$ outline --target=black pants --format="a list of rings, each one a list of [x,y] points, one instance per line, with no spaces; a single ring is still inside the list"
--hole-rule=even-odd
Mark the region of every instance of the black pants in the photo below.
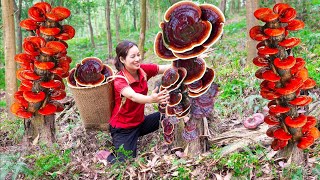
[[[110,130],[113,142],[114,147],[115,145],[116,153],[114,154],[109,155],[107,159],[109,163],[110,162],[113,163],[118,160],[119,161],[125,161],[127,157],[126,153],[119,152],[119,148],[123,145],[123,149],[127,151],[126,152],[130,151],[131,153],[128,155],[135,158],[137,154],[137,143],[138,137],[143,136],[147,134],[155,131],[159,128],[160,114],[161,113],[157,112],[152,114],[145,116],[144,122],[137,127],[129,129],[118,128],[114,128],[110,125]]]

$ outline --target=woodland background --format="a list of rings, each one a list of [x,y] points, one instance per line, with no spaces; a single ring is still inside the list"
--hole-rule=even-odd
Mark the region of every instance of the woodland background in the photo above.
[[[26,149],[20,144],[23,133],[23,120],[12,118],[6,111],[11,100],[5,97],[9,88],[6,85],[6,76],[15,76],[15,71],[5,69],[4,47],[3,36],[3,30],[6,25],[1,17],[0,22],[0,158],[0,179],[7,178],[47,179],[112,178],[122,179],[144,177],[159,179],[166,178],[178,179],[203,178],[218,178],[265,179],[279,178],[288,179],[301,179],[306,176],[310,179],[315,179],[320,177],[319,141],[308,150],[310,157],[310,164],[308,168],[296,167],[287,167],[283,161],[267,159],[272,153],[267,140],[241,147],[242,151],[234,151],[230,153],[223,153],[226,145],[237,140],[237,137],[229,138],[222,140],[212,139],[210,150],[206,155],[199,159],[190,160],[177,158],[173,155],[164,156],[164,163],[160,165],[151,164],[153,168],[149,169],[140,166],[140,160],[122,164],[116,164],[109,168],[93,161],[93,156],[96,151],[110,145],[111,141],[110,137],[102,132],[85,132],[82,127],[77,110],[71,105],[68,113],[57,116],[57,131],[58,141],[53,148],[39,145],[33,149]],[[259,7],[267,7],[272,8],[276,2],[287,2],[298,11],[298,19],[303,20],[307,27],[291,35],[301,38],[302,44],[293,50],[295,56],[304,58],[307,62],[308,75],[317,81],[318,86],[309,93],[314,100],[310,107],[310,111],[319,121],[320,117],[319,85],[320,81],[320,0],[315,0],[222,0],[193,1],[201,3],[211,3],[221,8],[227,18],[222,39],[214,45],[206,60],[207,64],[215,69],[216,75],[215,81],[221,88],[215,104],[215,109],[211,119],[212,135],[230,132],[242,126],[241,121],[255,112],[260,112],[267,103],[259,94],[259,87],[260,81],[254,75],[257,68],[253,66],[251,61],[256,55],[255,44],[248,36],[248,29],[255,25],[260,24],[254,19],[253,11]],[[140,48],[144,50],[144,62],[152,62],[162,64],[166,63],[154,55],[153,46],[155,35],[160,29],[158,25],[163,19],[164,13],[176,0],[50,0],[51,6],[57,6],[61,5],[70,9],[73,15],[64,22],[73,26],[76,30],[76,35],[73,39],[68,41],[68,54],[72,59],[72,68],[85,57],[96,56],[108,63],[115,54],[115,47],[118,42],[127,39],[139,43]],[[22,40],[28,34],[19,28],[18,23],[23,19],[27,18],[27,9],[39,1],[21,0],[15,0],[15,30],[12,34],[16,40],[16,53],[20,53]],[[153,150],[153,147],[160,146],[162,142],[161,133],[157,132],[139,140],[140,155]],[[146,23],[145,34],[141,28],[140,23]],[[149,105],[147,111],[152,112],[157,108]],[[69,91],[70,103],[72,104],[72,95]],[[2,5],[5,0],[1,0],[1,13],[3,9]],[[14,59],[5,59],[10,62]],[[264,131],[262,126],[259,131]]]

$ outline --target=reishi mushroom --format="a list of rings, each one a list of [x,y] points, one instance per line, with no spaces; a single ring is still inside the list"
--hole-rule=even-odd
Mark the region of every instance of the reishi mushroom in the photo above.
[[[23,46],[24,52],[16,55],[14,59],[20,65],[20,69],[17,72],[17,77],[21,82],[19,89],[15,94],[15,102],[11,107],[11,111],[17,116],[21,118],[34,118],[37,116],[46,116],[53,115],[57,112],[61,112],[64,108],[62,104],[56,101],[63,99],[66,95],[64,89],[65,87],[62,80],[68,73],[72,59],[66,55],[67,53],[68,44],[63,41],[70,39],[74,36],[75,32],[72,26],[66,24],[62,26],[59,22],[69,17],[71,13],[70,10],[64,7],[58,7],[52,8],[50,4],[45,2],[38,2],[28,9],[28,17],[20,22],[20,26],[30,32],[30,36],[26,37],[23,41]],[[69,38],[59,38],[67,36]]]
[[[282,3],[278,3],[272,9],[268,8],[259,8],[254,12],[254,16],[258,19],[266,23],[265,25],[252,27],[249,33],[251,38],[259,42],[257,46],[258,52],[258,56],[253,59],[253,63],[259,67],[261,67],[255,74],[256,77],[263,80],[260,86],[261,90],[260,95],[264,98],[271,100],[268,104],[268,115],[264,118],[264,122],[270,126],[266,133],[270,137],[274,138],[271,147],[275,151],[283,149],[289,144],[297,143],[297,147],[303,149],[310,147],[319,136],[319,130],[314,127],[316,123],[315,117],[303,115],[303,111],[297,111],[298,107],[306,106],[312,102],[312,97],[300,94],[300,90],[307,90],[313,88],[316,84],[314,80],[310,78],[307,70],[305,66],[306,63],[303,58],[293,56],[291,52],[293,48],[299,45],[301,40],[295,37],[288,37],[288,31],[295,31],[304,28],[304,23],[300,20],[296,20],[296,10],[288,4]]]

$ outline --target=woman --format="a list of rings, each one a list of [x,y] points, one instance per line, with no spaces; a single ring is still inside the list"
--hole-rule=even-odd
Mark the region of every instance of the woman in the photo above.
[[[141,64],[141,56],[138,47],[135,43],[128,41],[123,41],[117,45],[116,50],[115,66],[118,71],[117,76],[114,81],[115,101],[115,106],[112,113],[112,116],[109,121],[110,125],[110,130],[113,142],[117,153],[113,154],[108,151],[99,151],[96,157],[100,160],[107,160],[107,162],[113,163],[117,160],[121,161],[125,161],[126,157],[123,153],[117,151],[122,145],[125,151],[132,151],[131,156],[136,158],[137,148],[137,143],[138,137],[142,136],[155,131],[159,128],[160,113],[159,112],[144,116],[144,104],[149,103],[167,103],[169,99],[169,93],[165,90],[156,93],[158,88],[154,89],[150,95],[147,95],[148,90],[147,81],[152,77],[163,73],[166,69],[170,68],[170,65]]]

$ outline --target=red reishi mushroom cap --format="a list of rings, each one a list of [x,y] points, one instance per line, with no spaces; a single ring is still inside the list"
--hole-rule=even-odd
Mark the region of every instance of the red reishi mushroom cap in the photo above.
[[[317,122],[316,118],[312,116],[307,116],[307,120],[306,124],[302,127],[302,133],[305,133],[311,129],[311,128],[316,126]]]
[[[295,19],[293,20],[291,20],[286,27],[287,30],[295,31],[303,29],[305,25],[303,21]]]
[[[303,58],[296,58],[296,64],[290,69],[290,73],[293,74],[297,73],[300,69],[304,68],[304,67],[306,63]]]
[[[173,106],[166,106],[165,112],[166,114],[166,116],[175,116],[175,107]]]
[[[289,102],[291,105],[300,106],[305,106],[312,102],[312,98],[309,96],[305,95],[301,95],[297,97]]]
[[[32,6],[34,7],[29,8],[28,13],[29,18],[37,22],[44,22],[46,19],[44,12],[40,8],[36,7]]]
[[[175,106],[179,104],[181,102],[182,98],[182,94],[178,92],[170,92],[170,96],[169,103],[168,105],[171,106]]]
[[[266,80],[265,80],[261,82],[260,86],[261,90],[275,90],[275,85],[277,85],[273,82]]]
[[[36,58],[34,58],[36,57],[25,53],[19,53],[21,54],[16,54],[14,58],[17,63],[26,64],[32,63]]]
[[[285,131],[284,129],[280,128],[276,130],[275,130],[273,134],[274,136],[274,138],[281,140],[290,140],[292,137],[292,135],[286,132]]]
[[[23,20],[18,24],[22,27],[21,28],[31,31],[29,30],[35,30],[39,28],[39,26],[36,21],[33,20],[29,18]]]
[[[61,28],[55,27],[49,27],[51,28],[47,27],[41,26],[39,30],[40,30],[40,34],[41,33],[48,36],[54,36],[59,34],[61,30],[59,29]]]
[[[176,67],[182,67],[186,69],[187,71],[187,75],[185,79],[184,80],[184,84],[188,85],[189,84],[202,78],[206,71],[206,62],[201,58],[190,58],[192,59],[181,60],[177,60],[173,62],[173,66]]]
[[[274,126],[269,127],[267,131],[266,130],[266,135],[269,137],[274,137],[274,131],[278,129],[281,129],[281,127],[276,125]]]
[[[202,89],[206,89],[207,88],[213,83],[215,76],[214,70],[212,68],[208,68],[207,66],[205,73],[201,79],[202,83]]]
[[[29,102],[36,103],[43,101],[45,99],[46,95],[45,93],[41,91],[37,92],[28,91],[24,91],[23,93],[23,97]]]
[[[270,8],[260,8],[258,9],[254,12],[254,16],[259,20],[263,21],[264,22],[270,22],[276,20],[279,16],[278,14],[274,14]]]
[[[31,91],[32,89],[32,88],[24,86],[25,85],[20,84],[20,87],[19,85],[18,91]]]
[[[316,84],[315,80],[314,80],[310,78],[309,78],[305,80],[301,88],[303,90],[311,89],[315,87],[316,85]]]
[[[47,61],[49,62],[42,62],[35,60],[34,62],[34,66],[39,69],[43,70],[47,70],[51,69],[55,67],[55,63],[53,62]]]
[[[269,39],[269,36],[265,35],[262,30],[262,26],[255,26],[251,28],[249,32],[249,36],[254,40],[259,41],[263,41]]]
[[[285,124],[290,127],[295,128],[299,128],[304,126],[307,122],[307,116],[306,116],[302,114],[301,113],[298,117],[294,118],[293,118],[289,116],[288,115],[285,119]]]
[[[24,86],[28,88],[32,88],[33,85],[33,81],[31,80],[24,80],[20,82],[22,83],[21,84]]]
[[[283,11],[288,8],[292,8],[291,7],[289,4],[283,3],[277,3],[273,8],[273,12],[278,14],[282,14]]]
[[[40,82],[40,85],[45,88],[48,88],[55,89],[61,86],[62,82],[58,80],[52,80],[48,81],[44,81]]]
[[[173,142],[174,138],[174,133],[173,133],[169,135],[163,134],[165,142],[168,144],[171,144]]]
[[[169,135],[173,133],[174,129],[174,125],[170,123],[171,122],[167,119],[169,118],[166,118],[162,120],[161,124],[163,129],[163,133],[166,135]]]
[[[49,41],[46,45],[46,47],[51,48],[56,50],[54,51],[61,52],[66,51],[66,47],[67,48],[65,44],[66,43],[63,43],[59,41]]]
[[[258,53],[262,55],[274,55],[278,53],[279,51],[279,50],[275,48],[271,48],[267,46],[266,47],[260,48],[258,49]]]
[[[24,70],[20,72],[21,77],[25,78],[23,79],[33,80],[37,80],[41,78],[41,77],[36,74],[32,71],[28,70]]]
[[[296,63],[296,59],[292,56],[288,56],[288,57],[284,59],[276,58],[274,60],[274,64],[277,68],[286,70],[292,68]]]
[[[210,85],[209,87],[203,88],[198,92],[197,92],[188,91],[188,93],[189,97],[194,98],[198,97],[206,93],[210,88]]]
[[[16,116],[20,118],[27,119],[31,118],[33,115],[34,114],[26,110],[19,110],[21,111],[17,111]]]
[[[75,72],[75,68],[74,68],[70,70],[68,78],[66,79],[68,84],[73,86],[77,86],[74,76]]]
[[[174,111],[176,115],[180,115],[178,117],[184,116],[188,114],[191,111],[187,111],[190,110],[191,104],[189,98],[184,94],[180,103],[174,107]]]
[[[57,110],[56,108],[56,112],[62,112],[64,109],[64,105],[61,103],[57,101],[50,101],[50,103],[54,105],[55,107],[56,105]]]
[[[212,25],[212,29],[209,38],[201,45],[207,48],[216,43],[223,33],[223,27],[225,22],[225,18],[223,13],[222,13],[220,9],[215,6],[211,4],[201,4],[200,7],[202,12],[201,19],[205,21],[209,21]]]
[[[269,113],[271,114],[286,113],[290,111],[290,107],[286,107],[279,105],[271,105],[269,108]]]
[[[293,38],[289,38],[282,40],[284,41],[279,42],[278,45],[286,48],[290,48],[290,49],[300,44],[301,40],[299,38],[291,37]]]
[[[266,124],[271,125],[279,125],[280,124],[279,120],[275,117],[270,115],[266,116],[265,115],[264,121]]]
[[[310,135],[306,135],[302,137],[301,137],[298,144],[297,143],[297,147],[301,149],[305,149],[311,146],[314,142],[314,137],[313,137]]]
[[[256,78],[261,79],[263,79],[262,74],[266,71],[271,69],[268,67],[261,67],[263,68],[259,68],[255,73]]]
[[[64,40],[63,41],[72,39],[75,35],[76,31],[75,30],[72,26],[68,25],[63,25],[60,34],[55,35],[54,37],[60,40]]]
[[[282,95],[273,91],[260,91],[260,95],[264,98],[269,100],[273,100],[278,98]]]
[[[46,42],[46,41],[43,37],[39,36],[28,36],[30,37],[26,37],[24,40],[24,42],[29,42],[27,41],[34,43],[35,47],[36,48],[38,49],[45,46]]]
[[[196,81],[195,81],[192,83],[187,85],[189,91],[197,93],[195,92],[197,92],[201,91],[202,87],[203,87],[201,79]]]
[[[41,9],[44,14],[51,11],[51,5],[49,3],[45,2],[39,2],[33,5],[33,6],[38,8]]]
[[[103,64],[101,60],[99,58],[93,57],[90,57],[83,59],[80,64],[77,65],[74,77],[77,83],[78,84],[82,86],[92,86],[100,84],[105,80],[105,77],[101,72],[103,68]]]
[[[23,48],[27,54],[34,56],[38,56],[40,53],[39,48],[40,48],[36,43],[29,41],[25,41],[23,44]]]
[[[18,111],[22,111],[26,109],[20,104],[21,103],[15,102],[11,105],[10,110],[11,112],[16,115]]]
[[[305,134],[308,135],[309,135],[313,137],[315,139],[313,140],[317,140],[320,136],[320,133],[318,129],[319,128],[313,127]]]
[[[187,70],[185,68],[181,67],[177,68],[178,70],[179,78],[177,82],[172,85],[168,88],[167,89],[168,92],[170,92],[177,89],[181,87],[181,85],[186,77],[187,73]]]
[[[71,11],[67,8],[60,6],[53,8],[50,12],[46,13],[46,17],[51,20],[54,21],[61,21],[67,18],[71,15]]]
[[[281,150],[282,149],[288,144],[288,140],[286,140],[274,139],[271,145],[271,148],[275,151]]]
[[[28,108],[28,102],[24,99],[23,95],[23,91],[17,91],[16,93],[15,91],[14,98],[15,100],[26,109]]]
[[[208,48],[205,47],[201,45],[199,46],[197,46],[192,49],[182,53],[173,52],[174,56],[175,56],[179,59],[188,59],[192,58],[197,57],[201,54],[203,54]]]
[[[285,86],[281,88],[276,89],[276,92],[282,95],[286,95],[296,92],[303,84],[303,83],[302,79],[297,77],[294,77],[290,79],[289,78],[288,82],[286,82]]]
[[[62,89],[58,90],[54,90],[54,91],[50,93],[50,100],[61,100],[65,98],[66,96],[66,92]]]
[[[157,56],[166,61],[172,61],[178,59],[172,52],[172,51],[167,48],[164,44],[163,37],[162,39],[162,34],[163,33],[159,32],[158,33],[156,36],[154,44],[154,51]]]
[[[162,84],[161,84],[163,88],[168,88],[175,84],[179,79],[179,76],[178,69],[174,67],[168,69],[163,73],[162,80]]]
[[[43,116],[50,115],[51,115],[55,113],[57,109],[57,107],[53,104],[49,103],[45,105],[45,106],[38,110],[38,113],[41,115],[45,115]]]
[[[308,70],[305,68],[300,69],[297,73],[296,72],[294,76],[297,77],[301,78],[304,83],[308,78]]]
[[[267,80],[272,82],[276,82],[280,81],[281,77],[275,73],[274,74],[273,70],[267,70],[263,72],[262,73],[262,79]]]
[[[283,35],[285,32],[285,28],[283,27],[279,27],[281,28],[268,28],[264,29],[264,33],[269,36],[273,36],[271,37]]]
[[[282,11],[279,17],[279,21],[283,23],[287,23],[293,20],[296,16],[296,10],[293,8],[286,8],[286,9]]]
[[[199,6],[192,2],[187,1],[183,1],[177,3],[173,5],[166,11],[165,16],[165,22],[161,26],[163,30],[163,39],[168,49],[169,49],[177,53],[182,53],[190,50],[197,46],[202,45],[209,37],[212,31],[212,24],[208,21],[201,20],[202,11]]]
[[[107,78],[111,76],[113,76],[114,73],[113,70],[109,65],[103,64],[103,68],[101,72],[106,78]]]

